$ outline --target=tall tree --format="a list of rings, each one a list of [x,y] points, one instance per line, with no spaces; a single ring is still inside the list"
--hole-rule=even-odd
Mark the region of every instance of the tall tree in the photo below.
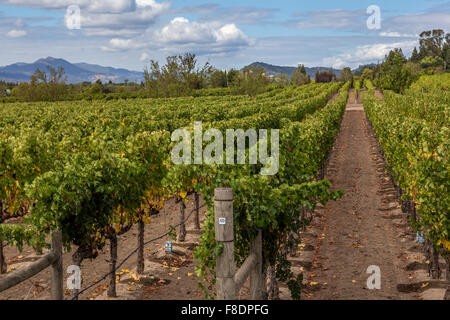
[[[297,69],[294,72],[292,78],[292,82],[297,85],[302,85],[310,83],[311,81],[310,77],[308,76],[306,72],[306,67],[305,69],[304,65],[299,65]]]
[[[431,57],[441,56],[442,51],[442,47],[445,39],[445,32],[441,29],[436,29],[429,31],[425,31],[420,34],[420,51],[423,58],[427,56],[433,56]]]
[[[345,67],[341,72],[339,79],[341,81],[348,82],[353,80],[353,74],[350,68],[351,67]]]
[[[364,68],[364,69],[361,76],[361,81],[363,81],[367,79],[372,80],[373,80],[374,76],[374,71],[372,69],[368,68]]]
[[[0,97],[5,97],[7,94],[7,90],[8,88],[5,82],[1,81],[0,82]]]
[[[330,82],[336,79],[336,77],[333,71],[331,70],[323,70],[325,71],[317,72],[316,73],[316,77],[315,81],[318,83],[323,83]]]
[[[205,88],[207,83],[207,79],[212,72],[212,68],[209,63],[205,63],[202,67],[198,67],[198,62],[195,54],[186,53],[185,55],[172,56],[166,57],[166,64],[160,68],[158,61],[150,60],[150,70],[146,68],[144,71],[145,85],[151,96],[159,97],[162,96],[167,97],[189,95],[193,90]]]
[[[227,86],[230,86],[239,81],[239,78],[240,74],[238,70],[232,69],[227,72]]]
[[[445,37],[445,42],[442,49],[442,58],[444,62],[444,71],[450,69],[450,33],[447,33]]]
[[[218,70],[214,70],[211,74],[209,81],[212,88],[222,88],[227,87],[227,73],[224,71]]]
[[[422,58],[419,53],[416,47],[414,47],[410,60],[410,61],[414,63],[418,63],[420,62]]]
[[[385,60],[382,64],[379,76],[377,80],[377,86],[388,90],[392,90],[398,93],[402,92],[411,85],[412,82],[416,79],[414,75],[410,73],[412,69],[404,67],[407,60],[404,55],[401,49],[395,49],[390,51]]]

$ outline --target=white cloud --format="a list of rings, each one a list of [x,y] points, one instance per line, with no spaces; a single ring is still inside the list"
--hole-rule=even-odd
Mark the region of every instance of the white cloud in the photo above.
[[[83,10],[89,13],[114,13],[131,12],[146,8],[161,9],[167,8],[168,3],[159,3],[154,0],[0,0],[0,2],[12,5],[31,7],[42,9],[63,10],[72,5],[77,5]]]
[[[370,45],[361,46],[357,47],[357,49],[354,54],[347,54],[345,59],[352,61],[371,61],[380,60],[384,58],[390,51],[396,48],[402,48],[403,51],[409,51],[418,44],[418,41],[402,41],[404,42],[386,43],[382,43]]]
[[[7,35],[10,38],[19,38],[23,37],[27,35],[27,32],[23,30],[12,30],[8,32]]]
[[[187,19],[183,17],[176,17],[168,25],[155,33],[155,36],[166,43],[178,43],[183,44],[194,43],[201,44],[205,43],[241,46],[247,46],[250,42],[247,36],[234,24],[221,25],[215,22],[211,23],[205,23],[191,22]]]
[[[131,37],[139,35],[141,32],[140,30],[123,28],[125,29],[118,29],[98,28],[87,28],[89,29],[84,29],[84,34],[88,36],[92,36],[111,37]]]
[[[133,0],[91,0],[86,6],[86,10],[91,13],[96,13],[94,12],[103,13],[115,13],[132,12],[136,10],[136,2]],[[81,1],[84,2],[86,1]]]
[[[170,21],[170,23],[159,31],[156,32],[156,36],[164,42],[183,43],[189,43],[193,42],[200,43],[205,43],[213,41],[214,39],[211,28],[207,24],[203,24],[195,22],[191,22],[187,19],[182,17],[177,17]]]
[[[142,62],[147,62],[145,61],[149,60],[149,55],[146,53],[142,53],[139,60]]]
[[[218,30],[213,32],[217,42],[239,44],[237,43],[243,44],[247,44],[249,41],[247,36],[238,28],[237,28],[235,24],[227,24],[222,27]]]
[[[359,29],[364,26],[367,19],[367,15],[365,10],[352,10],[334,9],[332,10],[324,10],[312,11],[304,13],[296,13],[296,19],[289,21],[289,24],[292,24],[299,28],[307,29],[316,28],[324,28],[341,29],[350,30]]]
[[[362,64],[371,63],[383,60],[388,53],[392,50],[396,48],[401,48],[405,54],[411,51],[414,47],[418,45],[418,41],[414,40],[415,41],[406,41],[391,43],[381,43],[369,45],[365,45],[359,46],[356,49],[349,52],[332,57],[324,58],[323,61],[324,64],[333,66],[335,68],[341,68],[346,66],[355,67]]]
[[[119,14],[113,13],[95,13],[81,14],[81,28],[108,28],[113,29],[134,28],[138,31],[144,29],[155,22],[156,18],[160,15],[162,9],[158,8],[146,7],[139,10],[131,12],[124,12]]]
[[[379,36],[386,37],[397,37],[414,38],[419,38],[419,35],[415,34],[410,34],[402,33],[404,34],[397,32],[381,32],[380,31]]]
[[[387,27],[391,30],[401,33],[416,33],[418,34],[425,30],[430,30],[438,28],[446,30],[450,30],[450,6],[447,6],[447,8],[442,8],[438,11],[427,12],[418,14],[408,14],[385,18],[387,19],[382,24],[383,28]]]
[[[132,49],[138,49],[144,47],[144,44],[136,42],[135,40],[131,39],[126,39],[114,38],[109,41],[109,46],[106,47],[104,46],[100,48],[104,51],[124,51]]]
[[[165,9],[166,5],[167,4],[162,3],[158,3],[154,0],[136,0],[136,3],[138,7],[151,7],[157,9]]]
[[[43,9],[63,10],[72,5],[76,5],[90,12],[118,12],[131,11],[135,9],[136,5],[136,0],[2,0],[1,2],[13,5],[32,7]]]
[[[20,19],[17,19],[14,23],[15,26],[21,28],[25,26],[24,21],[23,23],[23,19],[19,18]]]
[[[348,65],[342,58],[334,57],[330,57],[332,58],[327,58],[323,59],[323,64],[326,66],[330,66],[335,69],[343,69],[343,68],[348,66]]]
[[[145,48],[158,49],[168,54],[178,54],[184,52],[192,52],[201,55],[206,55],[210,54],[215,55],[232,52],[251,45],[255,42],[248,38],[243,31],[238,28],[235,24],[227,24],[223,25],[218,22],[209,22],[201,23],[189,20],[183,17],[178,17],[173,19],[165,26],[158,30],[147,29],[146,33],[142,35],[127,39],[114,38],[109,41],[108,45],[102,47],[102,51],[122,51]],[[149,57],[141,58],[145,60]]]
[[[142,32],[155,22],[160,15],[166,10],[170,8],[171,2],[157,2],[154,0],[0,0],[0,3],[7,3],[7,4],[53,10],[65,12],[65,25],[67,25],[67,21],[71,21],[66,11],[69,6],[74,5],[78,5],[80,9],[81,28],[86,35],[96,35],[100,36],[109,35],[124,36],[124,33],[119,30],[127,30],[128,35],[136,35]],[[117,30],[119,33],[112,33]]]
[[[169,24],[158,30],[148,29],[144,35],[128,39],[115,38],[110,40],[107,46],[103,46],[101,50],[108,51],[123,51],[133,49],[146,48],[159,49],[166,52],[167,54],[172,53],[176,54],[189,51],[199,55],[210,54],[216,55],[239,50],[240,49],[252,45],[254,41],[250,39],[234,24],[228,24],[222,25],[217,22],[210,22],[206,23],[192,22],[183,17],[176,17],[169,22]]]

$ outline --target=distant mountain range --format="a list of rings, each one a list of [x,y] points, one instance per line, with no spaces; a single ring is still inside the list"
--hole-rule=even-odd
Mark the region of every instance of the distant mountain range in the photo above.
[[[124,83],[126,79],[130,82],[140,82],[144,79],[143,72],[131,71],[129,70],[84,63],[71,63],[65,60],[51,57],[46,58],[38,60],[32,63],[17,63],[2,67],[0,67],[0,79],[9,82],[17,82],[30,81],[30,77],[38,68],[43,71],[47,71],[47,65],[56,69],[60,67],[64,68],[68,83],[93,82],[99,79],[104,82]],[[277,66],[261,62],[255,62],[248,67],[260,67],[264,69],[267,75],[276,76],[283,74],[287,74],[291,77],[297,67]],[[322,67],[306,67],[307,74],[314,80],[316,71],[330,70],[330,68]],[[335,73],[338,78],[342,70],[336,69],[332,69]],[[361,66],[352,72],[361,71],[365,66]]]
[[[11,82],[16,82],[29,81],[31,76],[36,70],[38,68],[43,71],[48,71],[47,66],[50,66],[56,69],[60,67],[64,68],[65,74],[69,83],[78,83],[86,81],[93,82],[99,79],[103,82],[111,81],[117,83],[122,83],[126,80],[133,82],[139,82],[143,80],[143,72],[131,71],[124,69],[120,69],[84,63],[71,63],[63,59],[59,59],[51,57],[46,57],[48,58],[38,60],[32,63],[16,63],[8,66],[0,67],[0,80]]]
[[[261,62],[256,62],[249,65],[248,67],[256,67],[263,68],[268,76],[278,76],[282,74],[287,74],[290,78],[298,67],[281,66],[277,66]],[[305,67],[307,75],[308,75],[313,79],[315,79],[315,75],[317,71],[333,70],[337,77],[339,77],[342,70],[324,67]],[[360,66],[356,69],[352,70],[354,72],[360,71],[367,67],[374,66],[375,64],[370,65],[364,65]]]

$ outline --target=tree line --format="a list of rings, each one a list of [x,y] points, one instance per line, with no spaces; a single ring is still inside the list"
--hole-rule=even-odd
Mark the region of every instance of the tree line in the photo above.
[[[405,90],[422,75],[427,75],[448,72],[450,68],[450,34],[446,34],[441,28],[420,33],[419,48],[414,48],[410,58],[406,58],[401,48],[390,51],[383,63],[365,68],[360,72],[353,74],[351,68],[345,67],[337,78],[332,69],[316,72],[314,81],[307,73],[304,65],[299,65],[291,77],[286,74],[275,76],[268,76],[263,68],[255,67],[247,67],[241,70],[218,70],[208,63],[200,65],[195,54],[189,53],[167,57],[165,64],[161,66],[156,60],[150,60],[150,65],[144,71],[144,79],[141,83],[127,82],[121,84],[105,83],[98,79],[95,83],[86,82],[75,84],[68,84],[63,67],[55,69],[50,66],[45,70],[37,69],[29,81],[15,85],[10,83],[0,82],[0,99],[6,100],[31,101],[45,101],[95,99],[116,99],[173,97],[207,95],[241,94],[252,95],[260,94],[268,90],[269,85],[303,85],[313,82],[352,81],[354,76],[358,76],[362,81],[370,79],[377,87],[401,93]]]
[[[233,69],[229,70],[218,70],[208,63],[200,65],[195,54],[188,53],[167,57],[164,66],[154,60],[150,60],[149,66],[144,69],[144,78],[141,83],[129,82],[125,80],[122,84],[108,83],[103,83],[100,79],[93,83],[89,82],[84,82],[76,84],[68,84],[64,69],[47,66],[47,70],[36,69],[29,81],[18,84],[12,84],[0,83],[0,98],[9,96],[2,101],[42,101],[116,99],[147,98],[161,98],[206,95],[255,95],[267,91],[271,86],[282,85],[305,85],[313,81],[307,73],[304,65],[299,65],[292,77],[283,74],[275,77],[267,75],[263,68],[253,66],[244,68],[240,70]],[[315,78],[317,82],[329,82],[338,80],[333,71],[326,70],[316,73]]]
[[[215,69],[208,63],[200,65],[195,54],[187,53],[183,55],[172,56],[166,57],[166,63],[162,66],[154,60],[150,60],[150,66],[144,69],[144,79],[140,84],[126,81],[120,84],[108,83],[103,83],[100,79],[93,83],[87,82],[76,84],[68,84],[64,69],[47,66],[47,70],[37,69],[32,75],[29,82],[15,84],[0,82],[0,98],[5,97],[2,101],[49,101],[95,99],[161,98],[197,95],[202,94],[206,95],[221,94],[241,94],[254,95],[265,92],[272,81],[266,75],[263,68],[245,68],[241,71],[233,69],[225,71]],[[223,89],[221,92],[216,89]]]
[[[401,48],[392,49],[385,58],[384,62],[372,67],[365,68],[360,75],[362,80],[367,79],[372,80],[377,87],[387,90],[392,90],[398,93],[402,93],[423,75],[429,75],[445,73],[450,71],[450,34],[441,29],[433,29],[435,30],[425,31],[420,34],[419,45],[419,49],[414,48],[410,57],[406,57]]]

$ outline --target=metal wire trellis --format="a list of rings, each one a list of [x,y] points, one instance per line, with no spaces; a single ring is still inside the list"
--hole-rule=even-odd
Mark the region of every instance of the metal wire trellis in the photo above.
[[[106,279],[108,276],[117,271],[121,268],[123,264],[127,261],[138,251],[140,247],[137,247],[137,248],[130,252],[130,254],[119,264],[118,264],[114,270],[109,272],[103,276],[98,280],[78,292],[71,300],[78,300],[79,296]],[[197,208],[194,208],[183,221],[174,226],[170,227],[172,229],[176,228],[187,222],[194,212],[203,208],[207,205],[203,204]],[[153,242],[161,239],[171,234],[172,232],[170,229],[169,231],[144,243],[144,247],[145,246]]]

